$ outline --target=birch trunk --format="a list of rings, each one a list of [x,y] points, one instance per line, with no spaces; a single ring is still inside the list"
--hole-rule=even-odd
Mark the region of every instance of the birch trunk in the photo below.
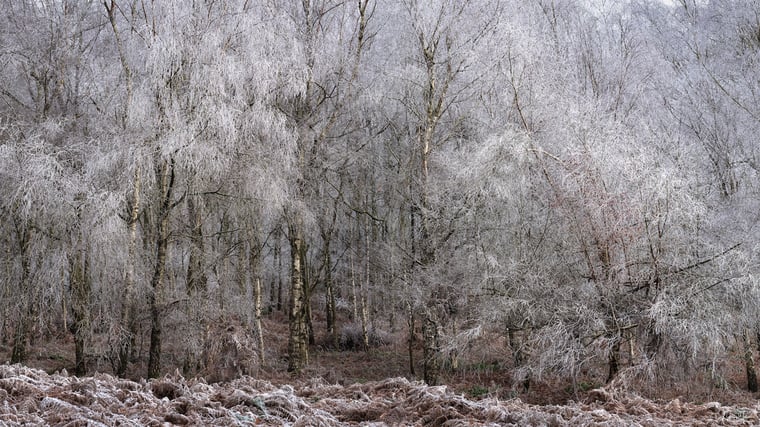
[[[291,280],[289,306],[288,372],[299,373],[308,363],[308,341],[305,300],[306,295],[304,283],[304,274],[301,255],[304,247],[302,225],[298,219],[289,224],[289,237],[291,249]]]
[[[259,365],[263,367],[265,363],[264,348],[264,344],[262,324],[262,288],[260,278],[255,278],[254,283],[254,330],[257,340]]]

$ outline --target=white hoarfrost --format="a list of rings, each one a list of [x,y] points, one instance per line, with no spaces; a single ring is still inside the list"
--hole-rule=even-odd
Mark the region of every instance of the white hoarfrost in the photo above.
[[[177,374],[154,380],[135,382],[103,374],[81,378],[60,374],[49,375],[42,371],[16,365],[1,365],[0,372],[0,425],[21,425],[160,426],[167,425],[306,426],[379,425],[440,426],[572,426],[595,425],[599,426],[758,425],[760,405],[744,408],[725,406],[715,402],[699,405],[683,403],[677,399],[668,403],[654,403],[634,395],[601,389],[591,391],[587,402],[544,406],[530,405],[517,399],[501,400],[494,398],[472,401],[441,386],[432,387],[402,378],[345,386],[328,384],[320,379],[299,382],[295,385],[278,385],[248,377],[229,382],[210,385],[200,380],[186,379]]]

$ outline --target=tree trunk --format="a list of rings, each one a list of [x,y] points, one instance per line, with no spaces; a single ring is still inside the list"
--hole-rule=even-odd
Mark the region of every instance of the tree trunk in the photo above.
[[[28,332],[28,315],[26,314],[27,310],[23,308],[23,312],[16,324],[13,341],[13,346],[10,361],[11,364],[22,363],[26,360],[27,356]]]
[[[357,289],[353,259],[353,254],[351,257],[351,298],[352,304],[351,321],[356,322],[359,316],[359,311]]]
[[[339,344],[339,340],[336,322],[336,301],[329,264],[329,255],[327,255],[327,260],[328,266],[325,277],[325,284],[326,316],[326,322],[328,339],[333,347],[337,349]]]
[[[280,275],[281,263],[280,258],[281,254],[280,239],[279,232],[275,231],[273,234],[274,243],[273,252],[273,265],[276,266],[277,270],[276,278],[271,281],[269,291],[269,298],[267,312],[271,314],[275,310],[279,311],[280,309],[277,299],[278,299],[278,289],[281,285]]]
[[[187,288],[188,294],[192,296],[199,292],[205,293],[207,285],[207,277],[204,270],[204,254],[205,250],[204,246],[202,224],[203,223],[200,209],[196,204],[193,197],[187,197],[188,218],[191,224],[190,237],[191,235],[191,242],[187,273]]]
[[[140,168],[136,168],[134,174],[134,186],[132,198],[129,208],[128,228],[129,232],[128,253],[125,280],[125,286],[122,297],[123,301],[121,316],[121,324],[122,332],[119,338],[118,359],[116,366],[116,375],[120,377],[125,376],[134,346],[136,333],[135,314],[135,271],[137,260],[137,228],[140,209],[141,193],[141,173]]]
[[[19,317],[15,325],[10,363],[12,364],[25,362],[27,355],[27,348],[29,337],[29,324],[32,318],[29,313],[32,311],[33,298],[31,286],[29,260],[29,230],[16,219],[15,223],[21,261],[21,276],[19,282],[21,290]]]
[[[308,363],[308,341],[305,302],[304,269],[302,263],[302,254],[304,247],[302,225],[297,218],[289,227],[289,238],[291,249],[291,281],[289,305],[289,330],[288,353],[289,358],[288,367],[288,372],[299,373]]]
[[[438,323],[431,313],[427,312],[423,324],[423,379],[426,384],[432,386],[437,385],[439,379],[440,367],[440,340],[439,336]]]
[[[325,311],[327,338],[328,341],[333,348],[338,348],[339,343],[336,322],[336,301],[332,279],[332,263],[330,253],[330,241],[331,229],[330,232],[322,232],[323,245],[322,252],[322,265],[320,269],[325,288]],[[333,218],[336,216],[333,213]]]
[[[311,303],[311,298],[313,289],[309,265],[307,262],[306,245],[304,244],[301,250],[301,260],[302,276],[304,296],[303,301],[304,318],[308,345],[315,345],[315,341],[312,312]]]
[[[254,332],[257,338],[258,354],[258,361],[260,366],[264,366],[265,362],[264,349],[264,343],[262,323],[262,288],[260,278],[255,278],[254,283]]]
[[[280,230],[277,233],[277,243],[275,247],[276,254],[277,258],[277,279],[276,302],[276,309],[278,312],[282,312],[283,304],[283,291],[282,268],[282,262]]]
[[[162,340],[161,309],[163,294],[163,285],[165,273],[169,234],[169,216],[172,200],[172,191],[174,183],[174,167],[173,160],[168,162],[161,160],[157,170],[160,177],[161,205],[159,209],[158,228],[156,235],[156,255],[154,272],[151,281],[151,291],[149,300],[151,319],[151,327],[147,378],[155,378],[159,376],[161,367]]]
[[[87,342],[90,335],[90,313],[91,283],[89,276],[89,263],[86,254],[79,250],[78,253],[70,259],[70,288],[72,300],[73,323],[72,326],[75,344],[75,368],[74,373],[77,375],[83,375],[87,374],[86,355],[85,357]]]
[[[744,358],[747,381],[747,390],[754,393],[758,391],[758,382],[754,359],[754,354],[749,332],[745,330],[743,337],[744,345]]]
[[[370,285],[370,267],[369,232],[365,228],[365,281],[363,286],[360,281],[359,292],[361,315],[362,343],[363,348],[366,352],[369,348],[368,323],[367,295],[366,295]]]
[[[408,304],[408,344],[408,348],[409,370],[411,376],[416,376],[414,357],[414,352],[413,354],[415,339],[415,318],[414,311],[411,304]]]
[[[610,383],[616,376],[619,371],[619,360],[620,344],[619,339],[617,339],[610,350],[608,358],[608,375],[605,383]]]

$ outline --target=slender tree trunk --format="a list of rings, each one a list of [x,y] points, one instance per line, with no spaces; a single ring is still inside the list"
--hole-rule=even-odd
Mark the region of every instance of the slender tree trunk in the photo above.
[[[189,296],[196,295],[198,292],[205,293],[207,285],[207,277],[204,270],[204,254],[205,250],[204,246],[202,224],[203,223],[200,209],[196,204],[193,197],[187,197],[188,216],[191,226],[190,234],[191,236],[191,244],[187,272],[187,288]]]
[[[30,314],[32,310],[32,294],[29,261],[29,231],[16,219],[15,223],[21,261],[21,276],[19,282],[21,293],[19,315],[15,325],[10,363],[12,364],[25,362],[27,356],[27,349],[29,337],[29,324],[32,318]]]
[[[121,377],[125,376],[134,346],[136,331],[135,319],[135,271],[137,260],[137,228],[140,209],[141,195],[141,169],[136,166],[134,174],[134,185],[127,223],[129,232],[128,253],[125,280],[125,287],[123,291],[123,303],[121,315],[121,326],[122,330],[119,342],[118,362],[116,368],[116,374]]]
[[[362,346],[365,351],[369,349],[368,324],[368,319],[367,298],[366,293],[370,286],[370,257],[369,242],[370,242],[368,230],[365,230],[365,279],[364,286],[360,283],[359,293],[360,293],[361,318],[362,338]]]
[[[322,252],[322,262],[319,270],[325,289],[325,311],[327,340],[334,348],[338,348],[338,337],[336,323],[336,302],[332,279],[332,264],[330,252],[330,247],[332,231],[332,225],[328,230],[322,229],[321,235],[323,243]],[[332,218],[334,223],[336,214],[334,208]]]
[[[315,345],[315,340],[313,322],[313,316],[311,304],[311,298],[313,290],[311,272],[307,259],[306,247],[304,243],[302,248],[301,259],[301,263],[303,274],[304,304],[304,316],[308,345]]]
[[[289,330],[288,353],[289,357],[288,372],[299,373],[308,363],[308,339],[305,302],[306,293],[304,283],[304,269],[302,263],[302,254],[304,247],[302,225],[299,219],[295,219],[289,226],[289,236],[291,256],[291,280],[289,306]]]
[[[158,228],[156,235],[156,254],[154,271],[151,281],[151,292],[149,300],[151,323],[150,343],[149,345],[148,378],[155,378],[160,375],[162,347],[162,304],[164,281],[169,235],[169,216],[172,200],[172,193],[174,182],[174,162],[161,160],[157,171],[160,177],[161,205],[159,209]]]
[[[262,325],[262,296],[263,292],[261,283],[260,272],[260,243],[255,233],[250,241],[249,252],[249,265],[250,279],[252,283],[253,291],[253,331],[256,339],[259,367],[263,366],[265,362],[263,330]],[[244,257],[244,251],[241,250],[241,262]],[[241,282],[245,281],[244,276]]]
[[[352,309],[351,319],[354,323],[359,319],[359,310],[357,289],[353,259],[353,255],[352,254],[350,263],[351,273],[351,293]]]
[[[336,321],[336,300],[333,286],[331,270],[331,262],[329,250],[329,245],[326,245],[323,256],[324,256],[325,272],[324,276],[325,290],[326,314],[326,325],[328,338],[334,348],[338,348],[338,344],[339,344]]]
[[[75,375],[85,375],[87,372],[86,357],[86,351],[87,341],[90,335],[90,313],[91,283],[89,275],[89,263],[86,254],[79,250],[78,253],[70,259],[70,288],[72,300],[73,324],[73,330],[75,345]]]
[[[751,343],[750,334],[748,330],[745,330],[743,336],[745,369],[747,380],[747,390],[754,393],[758,391],[758,381],[755,366],[753,347]]]
[[[408,304],[408,327],[409,331],[408,336],[408,348],[409,370],[411,376],[416,376],[414,357],[415,330],[415,317],[413,308],[411,304]]]
[[[273,254],[274,260],[273,264],[278,268],[275,279],[271,280],[269,291],[269,299],[267,312],[271,313],[275,310],[281,309],[277,305],[278,289],[280,285],[280,270],[281,265],[280,260],[280,243],[279,232],[274,232],[274,241]]]
[[[277,256],[277,275],[276,308],[278,312],[282,312],[283,304],[283,291],[282,268],[282,264],[281,243],[280,232],[278,232],[277,244],[275,248]]]
[[[254,330],[257,340],[259,365],[264,366],[265,362],[264,349],[265,351],[262,324],[262,290],[261,281],[259,278],[255,278],[254,283]]]

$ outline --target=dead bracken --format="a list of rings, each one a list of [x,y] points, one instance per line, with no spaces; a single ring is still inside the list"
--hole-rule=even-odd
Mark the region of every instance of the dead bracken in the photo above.
[[[589,402],[544,406],[527,404],[518,399],[502,400],[491,398],[473,401],[442,386],[433,387],[401,378],[345,386],[328,384],[320,378],[279,386],[247,376],[230,382],[210,385],[199,379],[186,379],[177,374],[155,380],[134,382],[103,374],[80,378],[63,372],[50,375],[42,371],[18,365],[0,365],[0,423],[15,425],[40,425],[63,426],[85,425],[100,426],[234,425],[239,426],[269,425],[308,426],[377,425],[474,426],[672,426],[681,425],[704,426],[750,426],[759,424],[760,405],[749,407],[723,406],[719,403],[692,404],[676,400],[656,403],[632,394],[601,389],[589,394]]]

